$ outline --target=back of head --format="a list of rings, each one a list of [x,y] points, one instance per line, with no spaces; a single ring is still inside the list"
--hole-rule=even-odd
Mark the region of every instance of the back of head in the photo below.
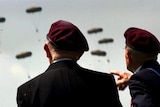
[[[51,25],[51,27],[47,35],[47,38],[54,47],[61,50],[77,52],[81,52],[88,51],[89,49],[87,41],[85,37],[82,33],[78,28],[79,27],[77,27],[70,22],[62,20],[59,20],[57,21]]]
[[[143,29],[132,27],[130,28],[129,28],[125,31],[124,36],[126,40],[126,45],[135,50],[143,53],[152,54],[158,54],[160,51],[160,44],[158,39],[151,33]]]

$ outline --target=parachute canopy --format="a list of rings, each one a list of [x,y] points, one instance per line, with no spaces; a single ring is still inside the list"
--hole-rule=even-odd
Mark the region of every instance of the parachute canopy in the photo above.
[[[114,41],[113,38],[104,38],[100,40],[97,42],[101,44],[104,43],[110,43]]]
[[[34,6],[34,7],[27,8],[26,11],[28,13],[33,13],[42,11],[42,8],[38,6]]]
[[[102,56],[106,56],[106,52],[101,50],[95,50],[91,51],[91,54],[94,55]]]
[[[5,17],[0,17],[0,23],[6,22],[4,21],[6,20]]]
[[[28,57],[32,55],[32,52],[28,51],[24,51],[26,52],[22,52],[16,55],[16,58],[19,59]]]
[[[92,28],[87,31],[88,33],[88,34],[101,32],[104,30],[101,28]]]

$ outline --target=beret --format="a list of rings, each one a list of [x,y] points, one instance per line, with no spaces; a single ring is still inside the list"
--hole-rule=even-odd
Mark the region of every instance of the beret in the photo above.
[[[59,21],[54,22],[51,26],[49,31],[47,35],[47,38],[52,44],[53,45],[58,49],[69,51],[79,51],[84,52],[82,51],[87,51],[89,50],[88,43],[85,37],[79,29],[75,25],[70,22],[62,20],[57,20]]]
[[[158,39],[151,33],[150,32],[143,29],[138,28],[134,27],[131,27],[129,28],[125,31],[124,36],[126,40],[125,43],[126,41],[126,45],[127,45],[135,50],[145,53],[148,53],[155,54],[160,52],[160,44]]]

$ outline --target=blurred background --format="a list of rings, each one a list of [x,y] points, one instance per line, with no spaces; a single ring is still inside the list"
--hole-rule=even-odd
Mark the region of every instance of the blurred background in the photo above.
[[[49,64],[43,49],[43,45],[46,40],[46,36],[52,23],[58,20],[66,20],[71,22],[77,26],[84,34],[88,41],[90,50],[84,54],[78,62],[81,66],[95,70],[109,73],[110,70],[114,70],[127,71],[125,64],[124,53],[124,39],[123,34],[125,30],[129,27],[137,27],[142,28],[148,30],[157,36],[158,39],[160,39],[160,13],[160,0],[119,0],[76,0],[0,0],[0,91],[0,107],[16,107],[16,97],[17,87],[27,81],[45,71]],[[123,91],[119,91],[120,99],[124,107],[129,107],[130,103],[130,96],[128,87]],[[113,40],[111,42],[99,43],[99,41],[105,38],[109,38]],[[99,28],[103,29],[98,32],[89,33],[88,31],[94,28]],[[96,50],[103,51],[103,54],[98,55],[91,52]],[[40,9],[27,12],[27,9],[30,9],[34,7],[40,7]],[[27,51],[30,54],[24,55]],[[115,79],[117,78],[115,75]]]

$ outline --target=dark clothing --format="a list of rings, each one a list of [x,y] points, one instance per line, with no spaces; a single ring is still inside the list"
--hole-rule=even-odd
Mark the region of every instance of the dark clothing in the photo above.
[[[36,77],[24,84],[19,87],[17,93],[17,99],[18,107],[62,107],[63,105],[66,107],[80,107],[78,106],[85,107],[90,107],[94,106],[101,107],[122,107],[121,102],[120,104],[118,92],[114,77],[111,75],[106,73],[98,72],[82,68],[76,62],[72,61],[61,61],[51,64],[49,67],[44,73]]]
[[[129,83],[130,93],[131,94],[133,107],[160,107],[160,66],[158,62],[154,61],[149,61],[142,65],[142,66],[139,71],[138,71],[134,74],[133,75],[130,79]]]

